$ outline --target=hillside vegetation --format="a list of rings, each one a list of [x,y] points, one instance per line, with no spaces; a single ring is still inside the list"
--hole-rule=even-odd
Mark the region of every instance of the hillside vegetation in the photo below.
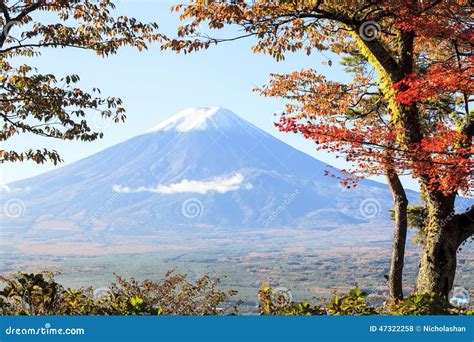
[[[127,280],[117,276],[117,280],[107,288],[94,290],[90,287],[77,289],[65,288],[60,284],[55,282],[53,275],[49,273],[32,274],[20,273],[8,278],[0,277],[5,286],[0,292],[0,315],[234,315],[238,314],[239,301],[234,299],[238,291],[223,291],[219,289],[220,279],[205,275],[190,283],[185,275],[170,271],[160,282],[146,280],[140,283],[134,279]],[[258,295],[260,300],[259,311],[261,315],[432,315],[474,315],[474,310],[456,308],[435,294],[427,295],[412,295],[400,301],[391,302],[381,306],[373,306],[366,301],[367,293],[355,288],[344,294],[335,295],[329,302],[314,304],[304,302],[296,303],[292,301],[291,294],[288,290],[263,286]]]

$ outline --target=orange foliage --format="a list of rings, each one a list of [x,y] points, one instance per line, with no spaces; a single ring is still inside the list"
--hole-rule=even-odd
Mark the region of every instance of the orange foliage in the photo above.
[[[353,0],[339,1],[242,1],[192,0],[189,5],[180,5],[173,8],[181,14],[181,19],[192,19],[191,23],[180,27],[177,39],[169,39],[164,48],[186,53],[208,48],[213,44],[251,37],[255,39],[254,51],[271,55],[278,60],[284,59],[286,53],[301,50],[309,54],[315,50],[331,52],[357,61],[349,71],[354,75],[352,82],[346,83],[331,81],[314,70],[297,71],[284,75],[273,75],[269,84],[259,89],[262,95],[287,99],[288,103],[276,127],[283,131],[301,134],[307,139],[315,142],[318,149],[325,149],[341,155],[355,166],[349,172],[358,176],[385,174],[389,168],[401,174],[411,174],[419,180],[423,188],[449,195],[461,191],[473,193],[473,121],[469,106],[473,92],[472,76],[474,69],[472,54],[473,37],[472,20],[473,11],[467,0],[428,1],[406,0],[386,0],[374,2]],[[205,24],[211,29],[220,29],[228,25],[237,25],[241,32],[229,38],[213,38],[195,29]]]

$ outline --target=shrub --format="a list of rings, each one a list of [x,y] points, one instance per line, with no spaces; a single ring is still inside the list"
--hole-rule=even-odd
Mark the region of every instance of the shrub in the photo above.
[[[390,314],[395,315],[455,315],[464,314],[469,315],[471,311],[456,308],[449,304],[445,297],[441,297],[435,293],[422,295],[414,294],[401,300],[389,303],[385,308]]]
[[[229,307],[228,299],[236,294],[236,291],[222,291],[218,289],[220,282],[219,278],[211,278],[206,274],[194,282],[188,282],[186,275],[169,271],[162,281],[156,282],[149,280],[139,282],[134,279],[126,280],[117,276],[117,281],[100,293],[94,293],[93,288],[65,289],[54,281],[52,274],[48,273],[36,274],[19,273],[11,278],[0,277],[1,281],[7,285],[0,292],[0,314],[5,315],[216,315],[236,312],[236,307]]]
[[[56,313],[60,307],[62,287],[52,280],[52,274],[28,274],[20,273],[13,279],[8,279],[1,277],[0,280],[7,284],[0,293],[1,314],[28,315],[48,315]]]
[[[265,315],[332,315],[336,316],[347,315],[353,316],[360,315],[464,315],[474,315],[474,310],[456,308],[450,305],[445,298],[439,297],[434,294],[424,295],[419,295],[413,294],[403,300],[392,302],[380,307],[371,306],[367,301],[367,293],[361,291],[357,288],[351,289],[348,293],[344,294],[334,295],[330,301],[319,305],[312,306],[306,302],[295,303],[292,301],[288,301],[282,306],[278,300],[275,304],[275,289],[265,286],[259,291],[260,305],[260,314]]]
[[[261,303],[259,309],[261,315],[326,315],[326,312],[319,306],[310,306],[308,302],[293,303],[289,297],[283,292],[277,289],[272,288],[268,286],[264,286],[259,292],[259,298]]]
[[[340,296],[334,296],[330,302],[326,304],[328,314],[337,316],[342,315],[349,315],[353,316],[364,315],[377,315],[378,313],[376,309],[368,304],[366,300],[368,293],[360,291],[358,288],[352,288],[348,294]]]
[[[220,280],[205,275],[193,282],[188,281],[186,275],[178,274],[173,271],[167,273],[163,279],[157,282],[150,280],[140,282],[134,279],[127,280],[118,276],[115,283],[100,291],[95,291],[91,288],[67,289],[55,282],[52,273],[31,274],[21,273],[9,278],[0,277],[0,281],[4,286],[0,293],[0,315],[207,315],[238,314],[237,308],[241,302],[236,302],[233,306],[228,300],[238,292],[219,290]],[[461,309],[451,306],[444,298],[434,295],[411,295],[402,300],[391,302],[380,307],[371,306],[367,301],[367,293],[355,288],[346,293],[335,294],[330,301],[314,305],[304,302],[294,303],[288,289],[265,286],[259,291],[259,311],[261,315],[293,315],[298,316],[331,315],[337,316],[348,315],[474,315],[474,311],[470,309]]]

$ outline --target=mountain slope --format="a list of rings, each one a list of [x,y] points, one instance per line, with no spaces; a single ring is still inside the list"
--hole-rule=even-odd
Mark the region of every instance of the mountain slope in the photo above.
[[[29,179],[9,184],[10,193],[2,193],[2,220],[6,227],[21,226],[24,231],[41,230],[61,232],[73,232],[98,229],[119,234],[133,234],[160,229],[203,227],[227,228],[290,227],[330,227],[375,221],[388,222],[392,199],[388,189],[385,185],[371,181],[362,181],[359,187],[353,190],[344,190],[336,179],[324,176],[325,164],[293,148],[254,126],[230,111],[219,107],[188,109],[167,120],[148,132],[57,170]],[[10,215],[8,208],[14,199],[25,209],[20,214]],[[417,194],[410,191],[410,197],[416,200]]]

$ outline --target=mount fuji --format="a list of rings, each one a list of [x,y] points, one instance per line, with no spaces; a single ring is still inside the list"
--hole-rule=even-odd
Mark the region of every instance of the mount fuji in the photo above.
[[[168,119],[146,133],[106,149],[92,156],[39,176],[9,184],[1,194],[1,220],[5,231],[29,233],[30,237],[50,232],[67,235],[77,231],[99,230],[113,234],[137,235],[162,229],[191,228],[253,228],[304,227],[314,229],[329,229],[353,224],[389,222],[389,209],[392,205],[392,198],[387,185],[364,179],[356,189],[344,189],[335,178],[325,176],[326,164],[288,145],[241,118],[229,110],[220,107],[187,109]],[[417,202],[418,193],[409,192],[410,198]]]

